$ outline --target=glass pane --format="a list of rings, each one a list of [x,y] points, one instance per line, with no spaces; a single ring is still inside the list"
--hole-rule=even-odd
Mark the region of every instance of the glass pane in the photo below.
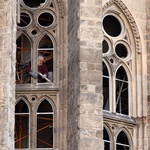
[[[29,40],[26,36],[22,34],[17,40],[17,44],[16,57],[17,62],[16,63],[16,82],[17,84],[21,84],[30,83],[30,77],[28,74],[27,75],[26,68],[29,63],[31,59],[31,46]]]
[[[37,112],[39,113],[40,112],[53,112],[53,110],[51,104],[46,100],[42,101],[42,102],[38,108]]]
[[[38,114],[37,117],[37,148],[53,148],[53,115],[51,114]]]

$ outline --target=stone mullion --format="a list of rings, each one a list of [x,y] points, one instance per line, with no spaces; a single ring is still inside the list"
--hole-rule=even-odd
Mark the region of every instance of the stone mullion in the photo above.
[[[16,47],[15,43],[16,39],[16,1],[12,0],[7,0],[9,1],[1,1],[0,6],[0,21],[1,19],[0,28],[1,33],[0,38],[0,43],[1,41],[0,48],[0,98],[0,148],[2,150],[13,150],[14,148],[14,117],[15,97],[15,58],[16,52],[15,54]]]
[[[80,112],[79,119],[79,124],[78,122],[80,138],[79,150],[102,150],[103,148],[103,129],[102,100],[102,74],[101,70],[102,66],[102,49],[101,44],[103,36],[101,28],[102,28],[101,24],[102,14],[101,4],[97,5],[98,1],[94,0],[95,1],[89,1],[81,3],[80,14],[80,31],[79,33],[81,46],[80,44],[80,87],[79,114]]]

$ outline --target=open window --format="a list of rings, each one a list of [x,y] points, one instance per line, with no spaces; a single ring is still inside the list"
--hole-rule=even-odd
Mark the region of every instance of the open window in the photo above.
[[[53,122],[53,116],[54,114],[53,109],[50,103],[49,103],[46,99],[42,101],[39,106],[37,110],[37,145],[36,143],[38,149],[39,148],[53,148],[53,137],[54,133]]]
[[[128,95],[129,97],[128,90],[128,80],[127,75],[125,70],[122,66],[117,70],[116,77],[116,112],[119,113],[123,114],[128,115]]]
[[[46,66],[48,70],[48,74],[47,78],[51,81],[53,81],[53,56],[54,46],[52,41],[50,37],[46,34],[41,38],[41,39],[38,46],[38,55],[42,55],[44,58],[44,63]]]
[[[29,109],[27,105],[24,100],[21,99],[16,105],[15,110],[15,148],[29,148],[29,139],[30,135],[29,128],[30,130],[29,125]]]
[[[121,131],[118,136],[117,138],[116,145],[116,150],[129,150],[130,148],[130,147],[127,135],[122,131]]]
[[[110,150],[110,139],[107,131],[104,127],[103,134],[104,146],[104,150]]]
[[[109,87],[110,89],[109,84],[109,73],[106,65],[103,61],[103,109],[105,110],[109,110]]]
[[[27,36],[23,34],[21,34],[17,40],[17,44],[16,57],[16,82],[17,84],[21,84],[30,83],[31,81],[30,76],[27,74],[26,69],[27,66],[31,60],[31,45],[29,40]]]

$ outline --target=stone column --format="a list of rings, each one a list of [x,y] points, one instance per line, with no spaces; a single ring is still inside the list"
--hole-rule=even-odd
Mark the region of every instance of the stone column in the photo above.
[[[146,32],[147,30],[145,37],[146,35],[146,41],[147,55],[146,53],[147,57],[147,130],[145,130],[148,136],[148,149],[150,149],[150,31],[149,33],[150,29],[150,24],[149,26],[150,22],[150,9],[148,7],[150,4],[150,0],[147,0],[146,3],[146,17],[147,15],[146,21],[147,19],[146,28]]]
[[[102,7],[101,0],[84,0],[80,2],[78,1],[73,1],[69,2],[69,11],[68,18],[69,22],[68,31],[68,45],[69,43],[68,52],[68,86],[69,84],[68,93],[68,150],[103,150],[103,121],[102,110],[103,106],[102,101],[102,48],[101,44],[103,38],[101,21],[102,19]]]
[[[13,150],[14,144],[14,115],[15,95],[15,59],[16,43],[15,45],[16,37],[16,1],[12,0],[8,0],[6,1],[1,1],[0,4],[0,149],[3,150]]]

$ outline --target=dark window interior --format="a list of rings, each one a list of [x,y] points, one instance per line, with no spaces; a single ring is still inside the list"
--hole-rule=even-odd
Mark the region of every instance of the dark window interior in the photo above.
[[[127,75],[123,67],[120,67],[117,72],[116,77],[116,112],[119,113],[123,114],[128,115],[128,82]]]
[[[37,112],[37,148],[53,148],[53,112],[52,107],[48,101],[46,100],[44,100],[39,106]]]
[[[45,3],[46,0],[23,0],[23,1],[28,7],[35,8],[40,6],[44,3]]]
[[[29,146],[29,110],[27,104],[22,100],[20,100],[17,104],[15,108],[15,148],[28,148]]]
[[[129,150],[129,146],[130,148],[129,143],[129,142],[127,137],[125,133],[122,131],[121,131],[118,136],[117,139],[116,144],[117,150]]]
[[[121,44],[117,44],[115,48],[116,54],[121,58],[126,58],[128,54],[126,46],[124,44],[120,43]]]
[[[109,76],[107,67],[103,61],[103,109],[105,110],[109,110]]]
[[[106,16],[103,20],[103,27],[106,33],[111,36],[115,37],[120,35],[121,31],[121,25],[118,19],[115,17],[111,15]]]
[[[106,129],[104,128],[103,132],[104,146],[104,150],[110,150],[110,141],[108,133]]]

